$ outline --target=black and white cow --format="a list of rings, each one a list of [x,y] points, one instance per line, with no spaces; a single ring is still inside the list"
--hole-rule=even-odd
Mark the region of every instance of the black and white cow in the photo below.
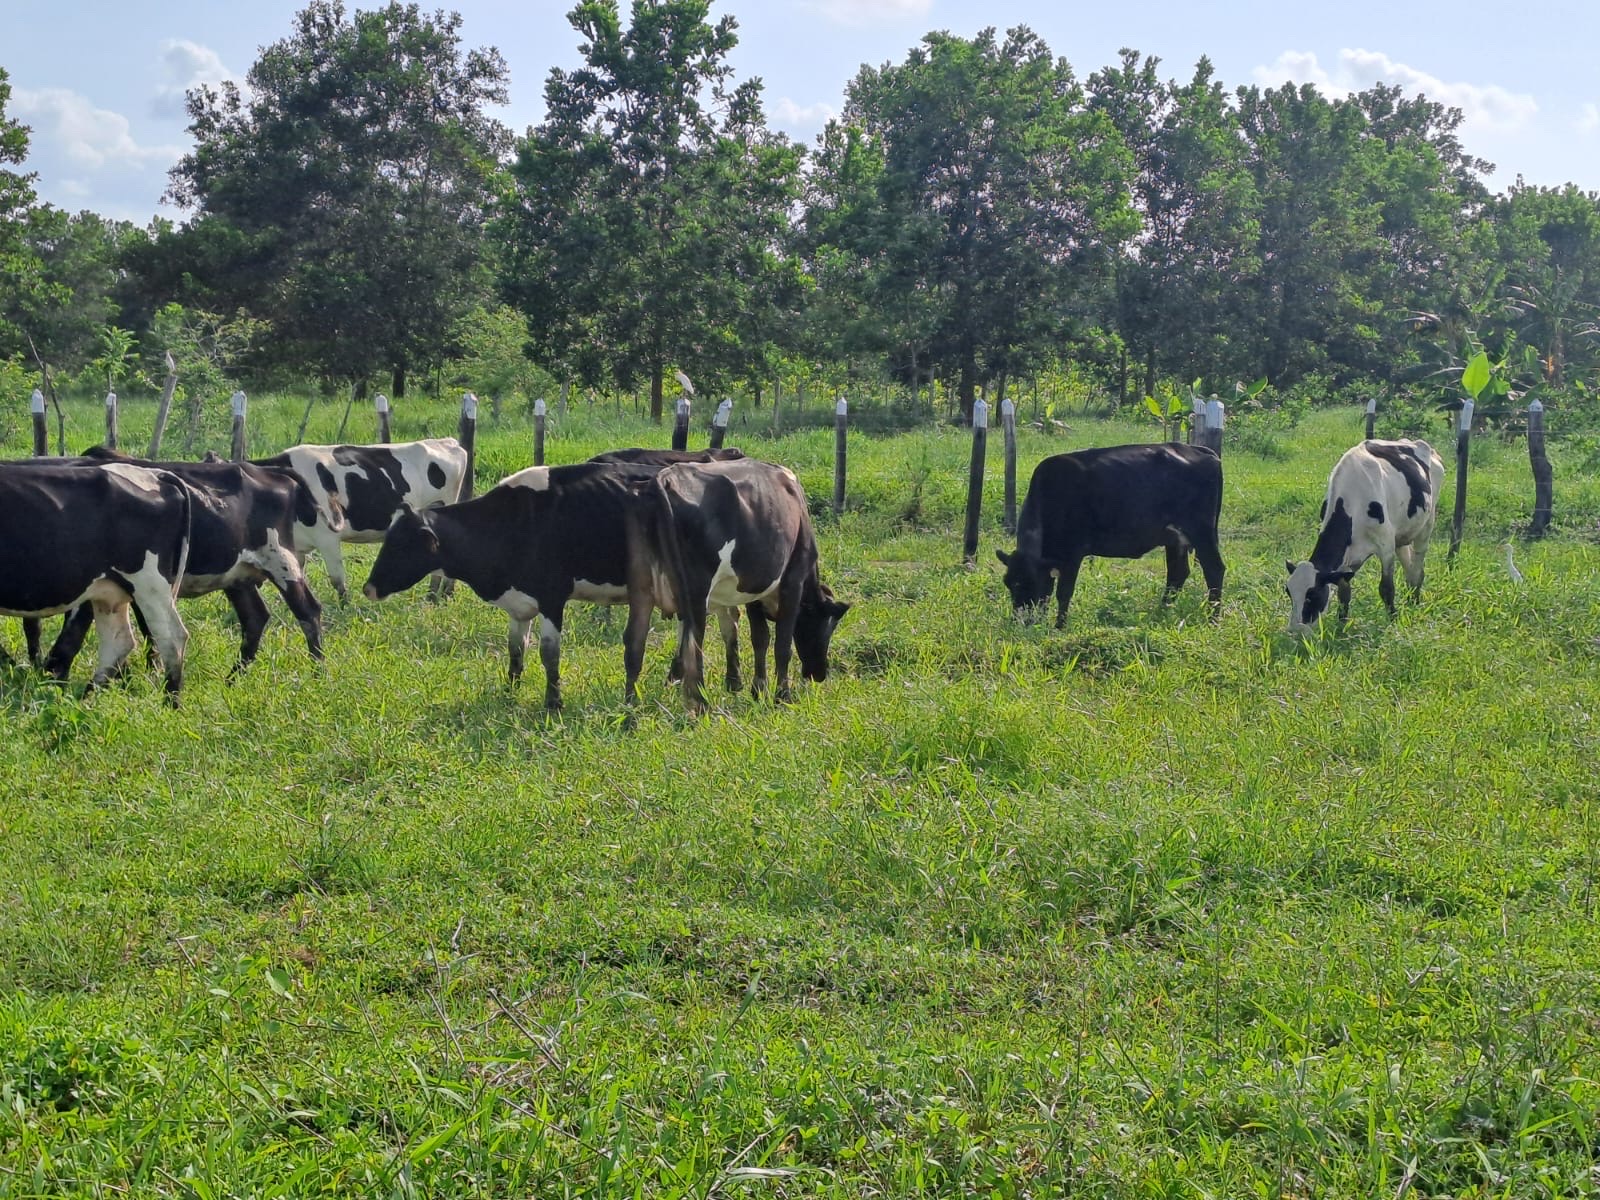
[[[1057,627],[1063,626],[1082,562],[1087,557],[1139,558],[1160,545],[1166,548],[1167,576],[1164,600],[1169,600],[1190,575],[1189,552],[1199,561],[1214,609],[1220,602],[1225,570],[1218,543],[1218,524],[1222,495],[1222,473],[1219,455],[1207,448],[1153,442],[1093,449],[1047,457],[1035,468],[1018,522],[1018,547],[1014,554],[996,551],[1017,617],[1031,623],[1054,587],[1057,599]]]
[[[705,449],[697,451],[681,451],[669,449],[641,448],[630,448],[603,452],[587,460],[598,463],[617,463],[661,467],[682,463],[703,463],[740,460],[746,457],[742,451],[736,448]]]
[[[337,512],[323,512],[303,480],[290,470],[224,462],[142,462],[98,446],[76,462],[126,461],[166,471],[182,480],[195,495],[189,555],[178,595],[188,599],[223,591],[238,617],[241,634],[240,657],[232,672],[237,673],[254,660],[270,616],[259,588],[269,580],[278,590],[303,631],[312,658],[322,659],[321,606],[308,587],[296,550],[296,530],[322,522],[336,529],[343,523]],[[93,614],[82,607],[69,615],[43,666],[51,675],[65,679],[84,639]]]
[[[129,619],[129,605],[137,603],[164,666],[167,691],[174,703],[181,688],[187,633],[174,602],[189,551],[192,513],[197,501],[182,480],[169,472],[126,463],[75,465],[57,462],[0,471],[0,614],[38,619],[82,606],[90,607],[99,633],[99,661],[91,686],[99,686],[121,670],[135,643]]]
[[[749,616],[756,671],[752,689],[758,695],[766,688],[768,639],[773,640],[777,698],[789,697],[788,671],[791,649],[798,652],[803,678],[820,681],[827,677],[829,644],[835,627],[848,610],[819,578],[817,549],[803,488],[789,469],[749,458],[734,461],[666,466],[656,476],[656,486],[669,503],[682,587],[678,612],[681,634],[677,658],[691,710],[702,705],[703,647],[708,612],[717,612],[728,653],[728,690],[740,688],[733,614],[742,605]],[[775,639],[768,633],[769,618],[775,626]],[[656,555],[665,561],[674,557],[669,551]]]
[[[617,464],[584,463],[565,466],[533,467],[513,474],[476,499],[423,511],[404,510],[389,529],[363,593],[377,601],[414,585],[426,575],[441,571],[508,613],[509,677],[514,684],[521,676],[532,622],[540,621],[539,649],[546,676],[546,707],[556,709],[561,706],[559,667],[561,634],[566,605],[572,600],[630,606],[625,638],[626,701],[634,703],[653,606],[673,612],[671,566],[657,559],[655,549],[662,542],[656,528],[665,515],[659,497],[641,489],[653,481],[655,471]]]
[[[382,445],[298,445],[272,457],[254,460],[256,465],[290,469],[310,486],[319,512],[341,513],[344,526],[335,530],[324,515],[297,533],[296,546],[301,562],[313,550],[324,560],[331,582],[342,602],[347,598],[347,581],[341,549],[343,542],[382,542],[395,516],[404,509],[420,510],[457,501],[465,484],[468,454],[456,439],[448,437]]]
[[[1341,619],[1347,618],[1351,593],[1350,580],[1362,563],[1375,554],[1381,562],[1380,594],[1392,617],[1395,612],[1394,568],[1397,557],[1404,568],[1408,585],[1418,594],[1423,584],[1426,550],[1435,525],[1438,497],[1444,474],[1444,462],[1427,442],[1367,440],[1345,452],[1331,473],[1322,510],[1322,526],[1309,561],[1287,562],[1290,632],[1307,634],[1327,609],[1330,584],[1338,588]]]

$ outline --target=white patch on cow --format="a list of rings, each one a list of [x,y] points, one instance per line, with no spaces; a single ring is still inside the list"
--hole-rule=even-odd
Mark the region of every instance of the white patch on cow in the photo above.
[[[540,620],[540,640],[541,648],[552,646],[560,647],[561,632],[549,618],[541,615]]]
[[[574,579],[572,597],[577,600],[604,605],[626,604],[628,597],[626,586],[591,582],[583,579]]]
[[[160,478],[156,471],[149,468],[126,463],[110,462],[102,465],[102,469],[149,493],[159,494],[161,490]]]
[[[236,574],[242,574],[242,568],[252,568],[263,573],[280,588],[303,579],[303,573],[296,557],[284,547],[276,529],[267,529],[266,534],[266,544],[262,547],[243,551],[235,568],[226,579],[230,584]]]
[[[719,550],[719,562],[707,593],[708,608],[725,607],[735,607],[758,600],[767,600],[774,596],[779,580],[774,580],[770,585],[758,592],[744,592],[739,589],[737,575],[731,563],[737,539],[731,539]]]
[[[538,492],[549,491],[549,467],[537,466],[523,469],[501,480],[498,486],[519,487]]]
[[[671,579],[657,563],[652,563],[650,568],[653,599],[656,605],[665,615],[672,616],[678,613],[678,604],[675,591]]]
[[[514,588],[509,588],[492,603],[501,608],[516,620],[524,622],[529,621],[540,615],[540,608],[538,603],[533,597]]]

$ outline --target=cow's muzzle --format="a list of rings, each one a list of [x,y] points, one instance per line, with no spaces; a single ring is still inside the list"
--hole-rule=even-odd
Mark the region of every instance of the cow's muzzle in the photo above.
[[[376,588],[373,584],[369,583],[363,589],[363,594],[368,600],[376,601],[380,599]]]

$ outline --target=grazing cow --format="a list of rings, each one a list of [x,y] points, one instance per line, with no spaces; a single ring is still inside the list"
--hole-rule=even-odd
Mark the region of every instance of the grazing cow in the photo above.
[[[803,489],[789,469],[747,458],[729,462],[671,465],[660,470],[655,485],[671,506],[671,535],[676,541],[682,588],[678,613],[681,631],[678,660],[691,710],[701,706],[702,647],[709,610],[718,613],[728,654],[728,690],[739,690],[733,613],[742,605],[749,615],[756,670],[752,690],[758,696],[767,686],[768,620],[775,622],[776,698],[789,697],[788,671],[791,649],[798,652],[803,678],[820,682],[827,677],[829,644],[835,627],[848,610],[819,579],[817,548]]]
[[[343,542],[382,542],[394,518],[404,508],[419,510],[457,502],[466,478],[468,459],[466,451],[454,437],[381,445],[298,445],[270,458],[254,460],[256,465],[290,469],[310,486],[319,511],[342,514],[343,527],[335,530],[324,515],[297,533],[296,548],[301,562],[311,550],[321,555],[341,603],[347,599],[347,582],[341,547]]]
[[[375,601],[412,586],[429,573],[441,571],[509,614],[509,678],[514,684],[521,676],[532,621],[540,621],[539,651],[546,677],[546,708],[560,709],[560,640],[565,608],[570,600],[630,606],[625,638],[626,701],[634,704],[652,607],[673,611],[672,566],[656,558],[653,547],[663,544],[654,529],[665,517],[659,498],[640,489],[651,482],[655,471],[625,465],[584,463],[565,466],[527,468],[510,476],[478,498],[421,512],[403,510],[387,533],[363,593]]]
[[[680,451],[668,449],[640,448],[629,448],[604,452],[593,457],[587,461],[599,463],[618,463],[660,467],[682,463],[706,463],[722,461],[735,461],[747,457],[737,448],[707,449],[696,451]]]
[[[1375,554],[1381,560],[1380,594],[1392,617],[1395,612],[1394,566],[1397,556],[1403,566],[1408,584],[1417,595],[1423,585],[1426,550],[1435,524],[1438,496],[1445,471],[1441,458],[1426,441],[1365,441],[1345,452],[1331,473],[1322,510],[1322,527],[1308,562],[1286,562],[1290,602],[1289,631],[1306,635],[1327,609],[1329,584],[1338,588],[1341,620],[1347,617],[1351,595],[1350,580],[1362,563]]]
[[[1167,576],[1163,602],[1170,600],[1190,574],[1189,554],[1191,550],[1203,570],[1214,615],[1220,603],[1225,567],[1220,554],[1217,529],[1223,492],[1220,456],[1206,448],[1154,442],[1093,449],[1047,457],[1036,466],[1018,522],[1018,548],[1012,555],[997,550],[1017,618],[1032,623],[1055,583],[1058,628],[1064,624],[1082,562],[1087,556],[1138,558],[1159,546],[1166,547]]]
[[[184,652],[188,635],[174,603],[188,554],[194,498],[182,480],[169,472],[122,462],[82,466],[56,462],[0,471],[0,614],[30,618],[46,617],[82,605],[91,606],[99,633],[99,662],[91,686],[101,685],[121,670],[135,643],[128,615],[130,603],[138,605],[164,665],[168,695],[175,704],[182,684]]]
[[[336,530],[343,524],[338,512],[322,512],[305,482],[289,470],[223,462],[137,463],[178,476],[195,495],[189,556],[179,591],[180,598],[192,598],[223,590],[238,617],[241,634],[240,658],[230,673],[235,674],[253,663],[270,616],[259,590],[264,581],[272,582],[302,628],[311,657],[322,659],[321,607],[307,585],[295,548],[296,526],[310,527],[320,520]],[[92,615],[86,607],[70,612],[43,667],[57,678],[66,678],[85,637]],[[139,462],[108,448],[95,447],[75,462]]]

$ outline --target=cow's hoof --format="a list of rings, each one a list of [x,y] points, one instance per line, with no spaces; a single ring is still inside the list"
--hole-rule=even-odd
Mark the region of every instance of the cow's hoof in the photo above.
[[[742,689],[742,681],[738,675],[730,673],[727,677],[726,682],[726,691],[731,694],[738,694]]]

